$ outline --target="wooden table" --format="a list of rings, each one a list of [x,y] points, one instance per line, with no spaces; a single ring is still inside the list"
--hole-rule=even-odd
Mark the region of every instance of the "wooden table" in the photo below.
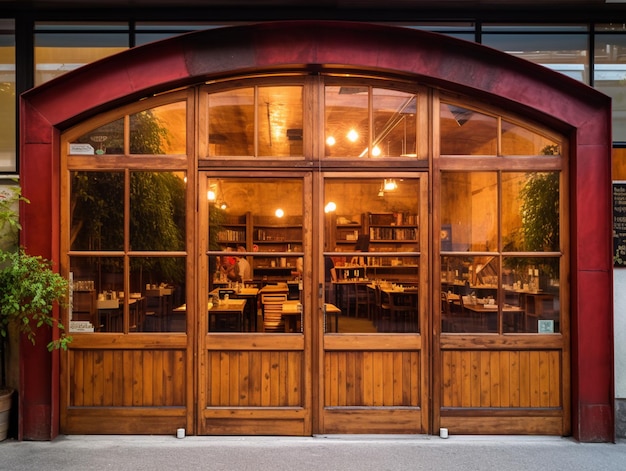
[[[489,332],[489,314],[498,314],[498,304],[487,305],[491,307],[487,307],[483,304],[463,304],[463,307],[472,312],[477,314],[480,318],[479,320],[482,325],[483,323]],[[513,324],[516,332],[524,331],[521,327],[525,324],[524,320],[525,310],[517,306],[511,306],[505,304],[502,308],[503,314],[515,315]],[[492,330],[497,332],[497,321],[496,324],[496,328]]]
[[[324,306],[324,332],[332,332],[337,333],[339,332],[338,323],[339,315],[341,314],[341,310],[333,304],[325,303]],[[333,323],[327,324],[327,319],[330,315],[334,317],[334,330],[328,329],[327,331],[327,325],[332,326]]]
[[[282,316],[284,320],[285,332],[302,332],[303,318],[302,305],[299,300],[286,300],[282,305]],[[300,322],[300,327],[298,330],[298,322]]]
[[[208,310],[208,328],[209,332],[230,332],[234,331],[243,332],[243,319],[246,303],[246,299],[230,299],[227,301],[222,301],[217,304],[213,304]],[[234,320],[235,324],[235,329],[229,329],[225,327],[219,328],[218,323],[223,322],[226,326]]]

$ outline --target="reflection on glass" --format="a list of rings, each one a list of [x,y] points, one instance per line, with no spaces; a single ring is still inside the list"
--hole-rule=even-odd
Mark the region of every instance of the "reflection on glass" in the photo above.
[[[365,86],[326,86],[325,91],[325,138],[326,157],[367,157],[369,141],[369,88]]]
[[[130,176],[130,242],[131,250],[174,251],[181,251],[185,249],[185,182],[183,173],[165,172],[132,172]]]
[[[594,87],[612,98],[613,128],[613,141],[626,141],[626,122],[624,118],[626,109],[626,75],[626,34],[607,34],[605,35],[595,35],[594,66]],[[606,30],[624,30],[622,25],[607,25]]]
[[[13,173],[16,169],[16,121],[15,60],[15,48],[14,25],[13,20],[0,20],[0,25],[2,25],[2,32],[0,35],[0,67],[2,67],[2,85],[0,88],[0,109],[3,110],[3,124],[0,128],[0,172]]]
[[[258,118],[258,155],[280,157],[303,156],[303,122],[302,99],[302,86],[277,86],[275,87],[259,87],[257,100]]]
[[[209,144],[209,156],[251,156],[255,155],[254,142],[254,88],[242,88],[238,89],[209,94],[209,134],[208,138]]]
[[[130,154],[142,154],[181,155],[186,154],[186,102],[177,102],[136,113],[130,116]]]
[[[70,209],[71,238],[70,242],[71,250],[122,250],[124,246],[124,172],[71,172],[71,186]]]
[[[373,107],[374,141],[370,153],[371,157],[401,156],[415,157],[417,152],[416,131],[416,112],[417,102],[416,95],[393,90],[374,88],[372,92]]]
[[[97,128],[81,136],[71,143],[69,151],[70,155],[101,155],[124,154],[124,120],[122,118]]]
[[[503,173],[502,180],[502,213],[503,247],[505,252],[520,251],[558,251],[560,246],[559,237],[559,172],[544,173],[534,172],[532,173]]]
[[[209,98],[208,151],[209,156],[262,156],[285,157],[303,155],[303,121],[302,86],[276,86],[270,87],[243,88],[210,94]]]
[[[493,172],[447,172],[442,174],[441,195],[442,241],[442,250],[459,251],[492,251],[497,250],[497,226],[498,222],[497,211],[497,174]]]
[[[490,155],[495,156],[497,152],[497,117],[487,115],[474,110],[451,104],[442,103],[440,109],[440,155]]]
[[[545,155],[559,155],[560,153],[557,143],[527,128],[502,120],[502,155],[526,155],[530,156]]]
[[[130,262],[130,288],[129,307],[131,326],[136,322],[138,328],[130,331],[145,332],[185,332],[187,319],[185,290],[186,270],[186,259],[182,257],[131,257]],[[136,319],[132,316],[136,315]]]
[[[493,333],[498,332],[500,305],[499,307],[498,287],[499,259],[495,256],[442,256],[441,261],[442,278],[441,283],[441,304],[442,332],[471,333]],[[507,307],[503,305],[502,310],[507,311]]]
[[[482,34],[482,44],[489,46],[533,62],[543,65],[582,82],[588,83],[589,58],[587,53],[588,45],[588,35],[586,31],[586,26],[576,25],[559,26],[549,25],[542,31],[551,31],[543,34],[537,31],[543,26],[524,26],[517,27],[517,31],[513,32],[508,26],[484,27]],[[509,32],[494,32],[498,28],[502,31],[508,28]]]
[[[70,269],[73,279],[73,300],[70,312],[70,332],[76,331],[91,332],[124,332],[124,292],[123,257],[70,257]]]
[[[62,33],[37,33],[35,39],[36,46],[35,51],[35,85],[39,85],[62,75],[81,66],[118,53],[128,48],[128,33],[112,33],[111,29],[120,29],[104,25],[96,25],[101,31],[92,33],[76,33],[67,31]],[[42,27],[38,22],[36,30],[41,31]],[[85,24],[81,28],[88,28],[89,26]]]
[[[418,301],[419,263],[419,223],[418,212],[419,202],[418,179],[328,179],[325,183],[325,205],[327,209],[325,220],[325,296],[326,308],[324,325],[327,333],[419,333]],[[414,256],[408,256],[405,252],[414,252]],[[393,185],[384,186],[393,181]]]
[[[417,94],[390,89],[374,88],[346,81],[339,85],[329,85],[325,87],[325,156],[330,157],[349,157],[368,158],[391,157],[417,157],[417,123],[416,118]]]
[[[503,271],[502,284],[505,306],[510,306],[518,309],[523,312],[513,318],[504,318],[503,332],[552,333],[560,332],[560,307],[559,284],[560,274],[558,257],[533,258],[523,257],[504,257],[503,262]]]
[[[208,332],[255,332],[298,333],[302,332],[303,299],[301,295],[304,264],[303,241],[303,183],[301,179],[251,179],[228,178],[209,180],[207,197],[209,206],[209,250],[214,253],[209,256]]]

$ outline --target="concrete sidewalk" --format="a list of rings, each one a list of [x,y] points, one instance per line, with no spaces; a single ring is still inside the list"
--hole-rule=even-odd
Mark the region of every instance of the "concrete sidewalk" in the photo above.
[[[189,437],[180,439],[168,436],[61,436],[51,442],[20,442],[9,440],[0,443],[0,470],[13,471],[82,471],[91,470],[140,471],[179,470],[296,471],[303,470],[320,471],[453,470],[473,471],[546,470],[581,471],[626,470],[626,443],[608,444],[582,444],[566,438],[552,437],[451,436],[447,439],[425,435],[411,436],[334,435],[310,437]]]

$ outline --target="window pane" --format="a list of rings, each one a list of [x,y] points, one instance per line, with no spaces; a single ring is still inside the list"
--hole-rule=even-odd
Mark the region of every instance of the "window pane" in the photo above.
[[[303,136],[302,87],[296,86],[282,86],[278,87],[258,87],[258,155],[280,157],[303,156]]]
[[[209,99],[209,156],[254,156],[254,88],[242,88],[228,91],[210,94]]]
[[[209,249],[218,253],[209,255],[209,295],[208,332],[280,332],[301,333],[303,324],[301,315],[304,311],[301,280],[305,264],[303,245],[303,183],[301,179],[249,179],[228,178],[209,180]]]
[[[584,32],[572,33],[561,30],[560,34],[556,33],[559,29],[552,27],[556,32],[546,34],[538,33],[527,27],[518,27],[516,32],[506,33],[492,33],[487,26],[483,30],[482,43],[486,45],[539,64],[557,71],[582,82],[589,83],[588,33]]]
[[[130,116],[130,154],[141,154],[182,155],[186,154],[186,103],[178,102],[147,110]]]
[[[502,216],[503,250],[508,252],[513,251],[559,251],[559,173],[504,173],[502,179]]]
[[[71,190],[70,213],[71,235],[70,246],[72,251],[80,251],[123,250],[124,244],[124,172],[71,172]]]
[[[389,333],[398,332],[419,333],[418,299],[419,269],[419,195],[417,179],[403,179],[398,181],[389,179],[328,179],[325,183],[325,197],[326,211],[324,234],[325,256],[325,300],[327,304],[325,328],[327,333],[364,333],[368,332]],[[412,251],[416,255],[405,255]]]
[[[70,269],[73,279],[73,299],[70,311],[70,331],[115,332],[124,332],[124,307],[123,296],[124,282],[122,257],[70,257]]]
[[[2,26],[2,33],[8,34],[0,34],[0,117],[3,124],[0,128],[0,172],[16,172],[16,110],[15,106],[16,102],[15,87],[15,42],[13,21],[7,20],[0,20],[0,26]]]
[[[326,157],[361,157],[368,156],[369,128],[369,88],[364,86],[326,86],[325,91],[325,121]]]
[[[460,172],[447,172],[442,174],[441,197],[441,208],[442,228],[447,231],[446,245],[441,247],[454,251],[497,251],[497,226],[498,222],[497,205],[497,173],[481,172],[470,173]]]
[[[131,172],[130,215],[130,243],[132,251],[185,251],[185,186],[184,173],[157,172]]]
[[[81,66],[112,55],[127,49],[129,45],[128,25],[124,24],[95,24],[54,25],[50,24],[37,24],[35,39],[35,85],[39,85]]]
[[[373,92],[374,138],[371,154],[372,157],[399,156],[406,156],[415,157],[417,152],[416,139],[416,95],[387,89],[374,88]]]
[[[131,257],[130,262],[130,284],[131,288],[129,310],[131,325],[138,325],[137,329],[130,331],[147,332],[186,332],[186,298],[185,294],[186,278],[186,259],[182,257]]]
[[[507,316],[505,311],[503,332],[553,333],[560,332],[559,257],[548,258],[505,257],[503,261],[504,266],[502,280],[505,306],[510,306],[513,312],[517,308],[514,316]]]
[[[557,143],[525,127],[502,120],[502,155],[526,155],[530,156],[543,155],[560,155],[560,149]]]
[[[479,112],[450,104],[442,103],[440,110],[440,155],[497,155],[497,118]]]
[[[613,141],[626,141],[626,34],[612,34],[610,35],[595,35],[595,44],[594,87],[608,95],[612,98],[613,126]]]
[[[497,256],[443,256],[441,260],[442,264],[441,301],[442,331],[459,333],[470,332],[493,333],[498,332],[499,307],[498,286],[499,260]],[[509,310],[503,306],[502,312]]]
[[[81,136],[70,144],[69,151],[69,155],[99,155],[124,154],[124,120],[121,118],[117,120],[95,129]]]

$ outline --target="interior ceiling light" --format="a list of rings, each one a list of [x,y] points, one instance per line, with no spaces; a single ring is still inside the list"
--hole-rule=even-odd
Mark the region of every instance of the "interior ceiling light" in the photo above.
[[[335,138],[333,136],[329,136],[326,140],[326,144],[329,146],[334,146],[336,142]]]
[[[282,209],[278,208],[275,212],[276,217],[281,218],[284,216],[284,211]]]
[[[397,189],[397,184],[395,180],[393,179],[385,179],[384,182],[383,187],[384,191],[392,191],[396,189]]]
[[[325,213],[327,213],[334,212],[336,209],[336,205],[335,203],[331,201],[332,202],[328,202],[324,209]]]
[[[352,142],[356,142],[358,140],[359,136],[358,132],[356,130],[352,129],[347,133],[347,136],[348,140]]]

